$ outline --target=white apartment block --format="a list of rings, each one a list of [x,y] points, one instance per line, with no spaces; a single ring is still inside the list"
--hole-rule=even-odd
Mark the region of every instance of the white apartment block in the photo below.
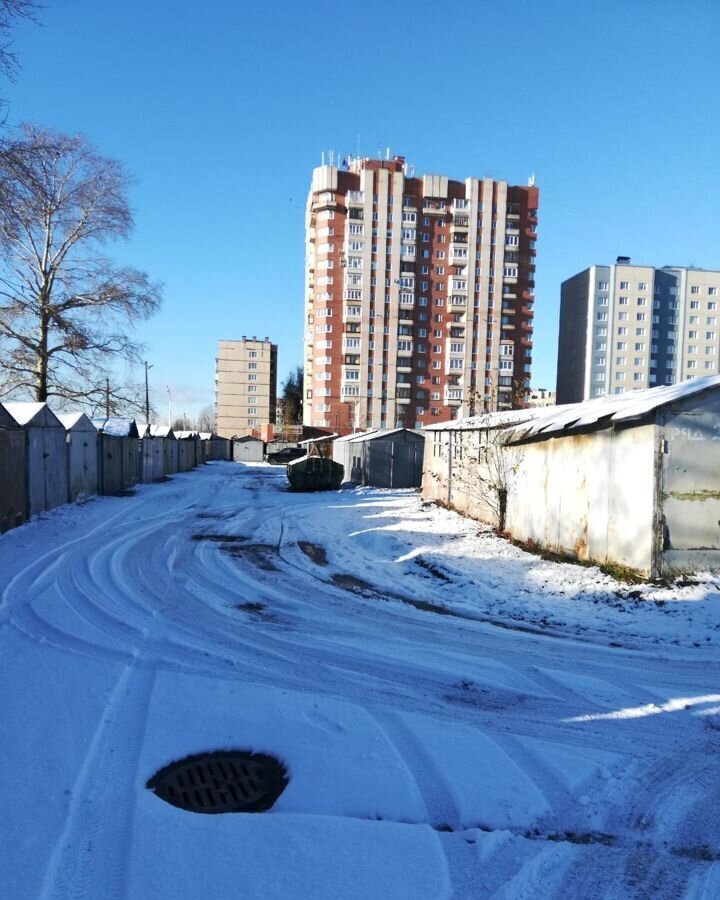
[[[648,387],[671,384],[697,376],[719,374],[720,329],[718,323],[720,295],[720,271],[678,267],[656,268],[632,264],[628,257],[618,257],[616,264],[592,266],[562,283],[557,378],[557,402],[561,404]]]
[[[222,340],[218,342],[218,354],[216,360],[216,429],[219,436],[228,438],[258,430],[262,424],[275,423],[277,386],[277,346],[265,338],[260,340],[243,336],[241,340]]]
[[[314,169],[306,214],[305,348],[304,424],[345,432],[354,428],[419,427],[478,411],[511,408],[522,398],[530,377],[538,188],[520,187],[487,178],[456,181],[440,175],[413,176],[402,157],[381,159],[357,158],[340,167],[325,165]]]

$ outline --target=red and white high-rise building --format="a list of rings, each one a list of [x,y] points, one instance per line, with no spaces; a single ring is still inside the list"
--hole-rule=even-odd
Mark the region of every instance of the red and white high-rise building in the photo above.
[[[515,186],[488,178],[456,181],[440,175],[411,176],[402,156],[389,159],[354,158],[343,166],[323,165],[314,169],[306,214],[305,374],[304,424],[341,431],[370,428],[419,427],[470,414],[522,406],[530,378],[538,188]]]

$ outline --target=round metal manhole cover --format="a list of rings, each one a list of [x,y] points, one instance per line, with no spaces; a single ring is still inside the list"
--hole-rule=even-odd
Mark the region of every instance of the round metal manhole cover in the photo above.
[[[159,771],[145,785],[162,799],[176,807],[193,812],[210,814],[234,812],[260,812],[270,809],[285,788],[288,780],[286,769],[278,760],[268,755],[246,751],[220,751],[190,756],[175,762]]]

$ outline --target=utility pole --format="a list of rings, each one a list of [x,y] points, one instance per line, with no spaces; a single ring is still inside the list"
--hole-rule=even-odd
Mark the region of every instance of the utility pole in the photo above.
[[[172,407],[171,394],[169,386],[166,387],[168,398],[168,424],[171,429],[172,427]]]
[[[110,386],[109,377],[107,377],[106,382],[105,401],[106,399],[105,407],[106,419],[110,417]]]
[[[148,371],[154,366],[149,365],[147,361],[144,362],[145,370],[145,404],[146,422],[149,426],[150,422],[150,415],[149,394]]]

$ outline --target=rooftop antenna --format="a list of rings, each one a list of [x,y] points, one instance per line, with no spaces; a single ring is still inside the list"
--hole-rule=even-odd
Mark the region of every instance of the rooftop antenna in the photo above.
[[[386,147],[386,160],[389,161],[390,157],[390,146]]]
[[[533,173],[529,176],[528,181],[528,187],[534,187],[535,185],[535,173]]]
[[[323,150],[321,153],[321,162],[322,166],[325,166],[325,153]]]
[[[329,158],[330,166],[334,166],[334,151],[330,150],[332,151],[329,151]]]
[[[360,133],[358,133],[357,136],[357,156],[359,159],[360,155]]]

